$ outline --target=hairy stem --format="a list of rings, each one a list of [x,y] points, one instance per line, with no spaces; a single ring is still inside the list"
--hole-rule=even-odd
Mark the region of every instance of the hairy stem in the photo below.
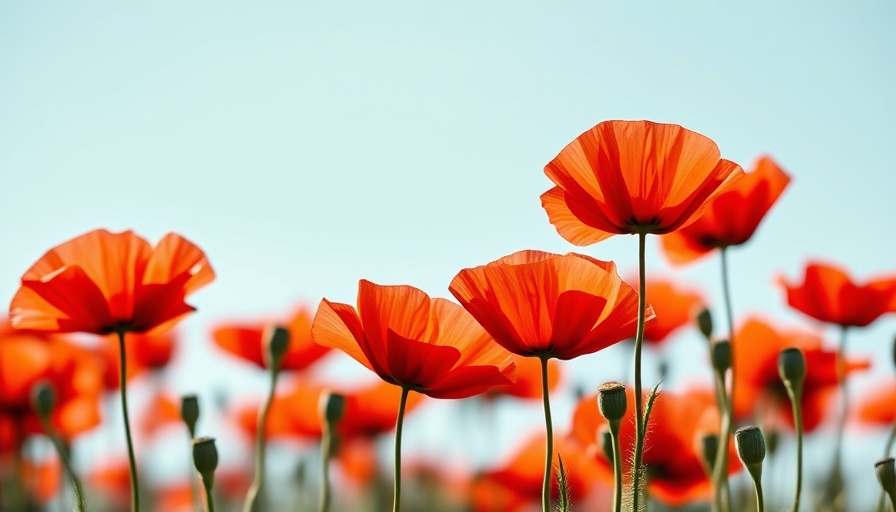
[[[646,308],[646,260],[645,256],[646,248],[646,233],[638,232],[639,242],[639,299],[638,320],[635,343],[635,380],[634,385],[636,426],[635,437],[635,449],[632,470],[632,511],[640,512],[639,504],[641,491],[641,467],[646,427],[643,415],[643,404],[641,370],[641,354],[644,335]]]

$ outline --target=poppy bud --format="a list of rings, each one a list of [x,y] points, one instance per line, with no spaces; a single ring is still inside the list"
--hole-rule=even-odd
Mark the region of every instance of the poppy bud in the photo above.
[[[776,451],[780,441],[780,432],[778,429],[766,427],[765,441],[768,454],[774,454]]]
[[[51,414],[55,405],[55,392],[51,385],[45,381],[40,381],[33,386],[31,392],[31,400],[33,408],[40,418],[48,418]]]
[[[180,414],[182,419],[188,428],[191,438],[195,437],[195,428],[200,414],[197,394],[190,394],[182,396],[181,403]]]
[[[714,464],[719,448],[719,436],[714,433],[704,433],[699,439],[701,460],[704,466],[704,470],[708,476],[712,476]]]
[[[735,433],[735,443],[738,455],[742,462],[754,477],[758,480],[761,473],[761,466],[766,454],[766,447],[763,435],[758,426],[748,426],[738,429]]]
[[[806,373],[806,364],[803,352],[797,348],[786,348],[779,353],[778,362],[778,368],[780,377],[783,383],[795,393],[795,397],[801,392]]]
[[[289,346],[290,338],[290,333],[287,329],[279,325],[274,325],[265,330],[265,365],[273,371],[277,371]]]
[[[606,425],[602,425],[597,432],[597,436],[600,446],[602,455],[604,456],[606,460],[610,462],[611,468],[614,464],[613,445],[612,434],[610,430]]]
[[[341,420],[344,415],[346,406],[346,399],[344,395],[329,391],[325,391],[320,395],[319,406],[320,415],[329,427],[333,427]]]
[[[711,339],[713,328],[713,322],[711,313],[707,308],[702,308],[697,312],[695,320],[700,331],[707,340]]]
[[[883,459],[875,463],[875,469],[878,481],[883,489],[892,499],[896,500],[896,468],[894,468],[894,458],[890,457],[889,458]]]
[[[204,484],[207,489],[212,490],[214,479],[214,472],[218,464],[218,455],[215,443],[215,439],[211,437],[201,437],[193,440],[193,458],[195,467],[201,476]]]
[[[711,343],[710,348],[712,365],[716,371],[723,375],[731,366],[732,358],[731,347],[728,340],[716,340]]]
[[[624,385],[618,382],[613,381],[602,384],[598,390],[598,404],[600,412],[608,421],[617,423],[624,417],[627,407],[627,399]]]

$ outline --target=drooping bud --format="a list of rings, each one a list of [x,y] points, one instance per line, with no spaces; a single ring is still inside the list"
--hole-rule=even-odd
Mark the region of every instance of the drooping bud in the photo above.
[[[875,469],[878,481],[883,489],[890,497],[892,501],[896,502],[896,463],[892,457],[888,457],[875,463]]]
[[[214,472],[218,464],[218,455],[215,443],[215,439],[211,437],[201,437],[193,440],[193,458],[195,467],[201,476],[204,484],[208,491],[212,489],[214,481]]]
[[[601,452],[605,459],[609,462],[612,468],[614,464],[613,445],[612,434],[607,425],[602,425],[597,432],[597,436],[601,451]]]
[[[196,394],[189,394],[181,397],[181,403],[180,414],[182,419],[187,426],[191,438],[195,438],[195,432],[196,426],[200,413],[198,398]]]
[[[717,340],[712,342],[710,346],[711,360],[714,369],[722,375],[731,367],[732,357],[731,347],[728,340]]]
[[[618,382],[612,381],[602,384],[598,389],[598,405],[600,412],[608,421],[618,423],[624,417],[627,407],[627,398],[624,385]]]
[[[279,370],[280,365],[285,354],[288,349],[290,341],[290,333],[285,327],[278,325],[271,325],[265,330],[264,337],[265,350],[264,353],[265,363],[267,367],[274,371]]]
[[[55,392],[52,386],[47,381],[41,381],[33,385],[31,392],[31,400],[33,408],[40,418],[49,418],[55,406]]]
[[[711,339],[713,328],[713,322],[711,313],[706,307],[701,307],[694,318],[701,333],[707,340]]]
[[[719,437],[716,433],[705,433],[699,437],[701,461],[703,464],[707,476],[712,477],[714,464],[719,448]]]
[[[346,405],[346,399],[344,395],[329,391],[325,391],[320,395],[319,404],[319,411],[322,418],[332,429],[344,416]]]
[[[742,462],[747,468],[753,477],[758,480],[761,475],[761,467],[766,454],[766,447],[763,435],[758,426],[748,426],[738,429],[735,433],[735,443],[738,455]]]
[[[780,377],[785,386],[794,391],[795,397],[798,397],[801,392],[806,373],[806,363],[804,354],[799,348],[786,348],[779,353],[778,362],[778,369]]]
[[[781,436],[779,430],[773,427],[766,426],[766,430],[765,439],[766,444],[767,452],[769,456],[774,455],[779,445]]]

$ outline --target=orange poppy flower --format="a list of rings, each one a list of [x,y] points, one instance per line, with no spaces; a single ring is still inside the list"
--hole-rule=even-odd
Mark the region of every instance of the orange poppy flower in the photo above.
[[[523,357],[516,359],[517,369],[517,378],[515,383],[506,385],[496,386],[488,390],[482,397],[486,398],[496,398],[502,396],[510,396],[521,399],[536,400],[542,398],[542,373],[540,361],[536,358]],[[561,380],[561,366],[558,361],[550,360],[548,371],[548,388],[549,392],[556,390]]]
[[[17,328],[59,332],[85,332],[99,334],[122,331],[144,332],[158,326],[171,323],[196,309],[184,302],[186,296],[212,281],[214,274],[205,256],[198,247],[176,234],[166,234],[155,248],[133,232],[111,233],[105,230],[95,230],[63,243],[47,252],[22,276],[20,288],[12,300],[10,311],[12,325]]]
[[[138,424],[138,429],[144,437],[151,437],[167,426],[175,425],[182,426],[186,431],[186,427],[183,421],[180,412],[180,400],[176,400],[164,392],[156,391],[151,398],[148,406],[144,409]]]
[[[445,299],[430,299],[422,290],[409,286],[381,286],[366,280],[360,280],[356,311],[351,305],[322,300],[312,323],[312,336],[316,343],[342,350],[387,382],[437,398],[464,398],[481,393],[493,386],[513,382],[516,370],[512,356],[493,341],[490,337],[464,309]]]
[[[893,425],[896,420],[896,380],[891,379],[881,382],[871,388],[867,388],[866,392],[861,395],[862,399],[857,412],[858,419],[868,424],[888,426]]]
[[[32,388],[39,382],[46,382],[55,390],[56,403],[50,420],[60,436],[67,440],[98,425],[100,421],[99,403],[102,390],[101,376],[102,363],[88,352],[56,336],[42,335],[38,333],[14,331],[7,322],[3,322],[0,332],[0,421],[21,430],[26,436],[44,432],[39,418],[30,405]]]
[[[23,462],[21,478],[30,496],[34,498],[38,503],[45,504],[53,500],[59,493],[62,488],[63,474],[61,463],[56,457],[51,459],[40,461],[34,461],[26,459]]]
[[[754,170],[746,175],[711,201],[697,220],[683,228],[662,237],[661,241],[664,252],[671,262],[681,264],[695,260],[715,249],[744,244],[750,239],[760,223],[790,182],[790,178],[771,158],[764,156],[758,160]]]
[[[771,418],[759,418],[760,420],[786,424],[792,428],[794,424],[789,399],[778,372],[777,362],[780,351],[791,346],[803,350],[806,362],[806,371],[801,400],[804,432],[810,432],[820,425],[831,408],[831,400],[836,397],[838,381],[837,374],[837,352],[824,349],[822,339],[814,334],[798,331],[782,331],[759,319],[750,318],[737,330],[732,347],[737,389],[734,406],[734,417],[739,420],[748,420],[757,412],[764,415],[772,414]],[[868,361],[854,359],[845,361],[847,373],[869,368]]]
[[[523,250],[480,267],[461,270],[452,280],[449,289],[458,300],[503,347],[516,354],[526,356],[543,356],[568,359],[595,352],[635,335],[637,326],[638,294],[619,277],[614,263],[602,261],[574,253],[559,255],[541,251]],[[647,320],[653,319],[653,311],[648,307]]]
[[[778,281],[786,290],[788,304],[793,308],[819,321],[831,323],[846,327],[865,327],[885,313],[893,311],[893,303],[896,299],[896,275],[869,281],[865,284],[854,283],[846,272],[833,265],[813,261],[806,266],[803,284],[792,283],[781,277]]]
[[[693,325],[696,309],[705,303],[699,293],[691,289],[684,288],[672,280],[659,278],[651,278],[646,281],[645,288],[645,299],[653,308],[656,314],[656,320],[645,326],[644,339],[648,342],[656,345],[666,340],[673,332],[687,325]],[[636,276],[633,282],[636,289],[638,280]]]
[[[559,234],[571,243],[582,246],[593,244],[616,234],[648,233],[665,234],[685,226],[694,220],[705,203],[717,195],[742,175],[743,171],[736,163],[721,159],[717,145],[707,137],[677,125],[656,123],[649,121],[604,121],[582,134],[565,147],[545,168],[545,174],[557,185],[540,196],[542,205]]]
[[[718,431],[718,414],[712,393],[706,390],[695,389],[684,393],[660,392],[651,411],[650,422],[652,426],[646,438],[643,461],[647,469],[647,488],[649,493],[662,503],[673,507],[708,498],[711,491],[711,483],[702,466],[698,445],[701,434]],[[599,465],[598,477],[609,485],[613,484],[614,475],[611,461],[604,456],[597,434],[607,423],[599,411],[595,394],[580,400],[574,412],[572,436]],[[624,475],[629,475],[635,441],[634,408],[628,406],[625,417],[620,422],[620,449]],[[729,447],[729,474],[737,472],[741,467],[732,443]],[[633,404],[634,392],[628,388],[628,402]]]
[[[301,370],[310,366],[329,352],[330,348],[315,344],[311,337],[311,326],[312,316],[310,310],[304,306],[300,306],[284,326],[288,329],[290,336],[289,347],[284,355],[280,368],[282,370]],[[262,368],[266,368],[264,353],[264,339],[266,326],[264,322],[242,324],[228,324],[220,326],[214,329],[213,336],[217,345],[227,351],[253,363]]]

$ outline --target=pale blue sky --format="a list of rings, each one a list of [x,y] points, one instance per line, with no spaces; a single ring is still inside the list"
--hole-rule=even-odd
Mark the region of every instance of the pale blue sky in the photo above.
[[[499,2],[398,3],[377,7],[355,3],[155,2],[90,4],[3,2],[0,15],[0,298],[11,299],[21,273],[49,247],[93,228],[133,229],[154,241],[167,231],[182,233],[205,249],[219,278],[192,301],[200,311],[183,324],[191,337],[185,357],[201,357],[209,323],[232,314],[243,316],[287,310],[296,300],[353,302],[358,279],[411,284],[443,297],[455,272],[527,247],[565,253],[575,249],[555,233],[537,199],[550,186],[542,167],[578,134],[604,119],[645,119],[677,123],[715,139],[725,157],[749,167],[756,156],[768,152],[793,175],[793,183],[748,247],[732,253],[736,312],[763,312],[785,324],[809,324],[783,307],[783,294],[771,284],[775,272],[798,276],[807,257],[821,257],[842,263],[861,277],[895,270],[896,72],[896,3],[771,2],[737,6],[721,2],[631,3]],[[628,276],[636,269],[636,238],[618,237],[582,250],[596,257],[615,260]],[[893,316],[854,336],[855,352],[885,355],[896,326]],[[710,298],[720,301],[717,258],[686,267],[681,277],[702,286]],[[700,342],[685,336],[679,349],[692,361]],[[670,272],[654,248],[650,248],[651,272]],[[599,357],[584,363],[583,379],[593,378]]]

